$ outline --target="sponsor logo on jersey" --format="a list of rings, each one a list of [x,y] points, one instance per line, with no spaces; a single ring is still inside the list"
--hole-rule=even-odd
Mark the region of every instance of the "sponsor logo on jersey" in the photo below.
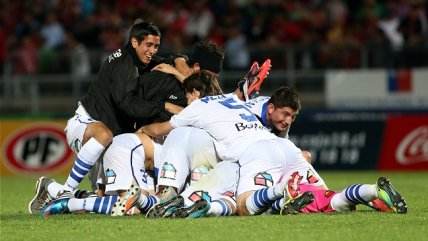
[[[206,191],[198,190],[200,191],[196,191],[190,194],[188,198],[190,200],[193,202],[195,202],[201,199],[205,199],[207,202],[211,202],[211,196]]]
[[[111,169],[107,169],[105,173],[106,178],[106,182],[107,184],[111,184],[115,183],[116,175],[116,173]]]
[[[73,154],[68,145],[62,128],[44,124],[38,124],[25,128],[20,128],[7,139],[4,146],[5,164],[12,168],[10,169],[21,172],[34,173],[52,171],[61,167],[70,159]]]
[[[165,162],[162,167],[162,168],[161,172],[160,177],[165,178],[171,179],[175,180],[176,176],[176,171],[175,167],[167,162]]]
[[[258,129],[262,130],[263,129],[267,130],[260,122],[256,122],[246,123],[241,122],[239,123],[235,123],[235,126],[238,131],[248,130],[249,129]]]
[[[273,180],[272,175],[266,172],[260,172],[254,177],[254,181],[255,185],[259,185],[269,187],[273,185]]]

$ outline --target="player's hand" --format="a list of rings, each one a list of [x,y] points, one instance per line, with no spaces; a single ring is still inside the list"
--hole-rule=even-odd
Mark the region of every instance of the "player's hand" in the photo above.
[[[175,76],[182,84],[185,78],[185,75],[184,75],[176,68],[175,67],[165,63],[160,63],[162,64],[156,65],[153,69],[152,67],[152,71],[159,71],[167,74],[171,74]]]

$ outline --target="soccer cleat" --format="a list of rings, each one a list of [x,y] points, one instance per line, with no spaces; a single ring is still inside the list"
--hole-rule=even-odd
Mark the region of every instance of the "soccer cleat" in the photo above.
[[[202,217],[207,213],[210,208],[210,204],[207,200],[203,199],[201,199],[197,201],[192,205],[188,207],[178,208],[173,211],[171,215],[172,218],[185,218],[190,219]]]
[[[264,80],[267,76],[271,67],[271,63],[270,59],[268,59],[259,67],[258,62],[254,62],[249,71],[244,77],[243,80],[238,83],[239,89],[243,92],[245,100],[246,101],[256,97],[259,93],[260,87]]]
[[[168,200],[174,196],[178,195],[178,194],[174,187],[168,186],[164,188],[162,192],[162,196],[160,198],[160,202],[162,202]]]
[[[250,81],[247,93],[248,93],[248,96],[250,96],[254,94],[258,94],[258,92],[260,89],[260,87],[264,80],[267,76],[271,67],[271,61],[270,59],[266,59],[264,63],[260,66],[259,70],[256,76]]]
[[[111,214],[111,216],[122,216],[126,215],[129,210],[135,206],[138,205],[141,193],[139,188],[138,185],[132,184],[128,190],[119,198],[113,206]]]
[[[284,193],[284,199],[286,200],[290,199],[295,198],[300,194],[300,190],[299,186],[303,176],[300,176],[298,172],[294,172],[290,177],[287,182],[287,186],[285,186]]]
[[[50,196],[48,192],[47,187],[50,183],[55,182],[55,180],[42,176],[37,180],[35,190],[35,194],[34,198],[30,201],[28,207],[29,211],[31,214],[40,212],[41,209],[48,203],[52,201],[52,199]]]
[[[65,199],[61,199],[55,200],[47,204],[43,207],[39,213],[39,214],[43,216],[47,216],[57,214],[65,214],[70,213],[68,206],[68,201],[69,203],[70,198],[63,198]]]
[[[159,203],[150,208],[146,215],[147,218],[157,218],[168,217],[178,208],[179,208],[183,207],[184,203],[184,199],[181,195],[177,195],[170,198],[170,199]]]
[[[301,194],[299,195],[295,198],[290,199],[284,202],[283,206],[281,207],[280,214],[283,215],[294,214],[298,214],[302,208],[303,208],[310,204],[314,201],[314,196],[312,192],[308,191]]]
[[[251,82],[257,74],[259,71],[259,66],[257,61],[255,61],[250,68],[249,72],[244,76],[244,77],[238,84],[239,89],[243,92],[245,97],[245,101],[247,101],[249,100],[248,93],[248,87],[250,86]]]
[[[60,191],[54,199],[56,200],[59,199],[74,198],[75,198],[75,197],[72,191],[65,190],[61,190],[63,191]]]
[[[377,211],[382,212],[386,212],[393,211],[386,203],[381,200],[381,199],[378,198],[372,201],[367,203],[368,206]]]
[[[407,205],[404,199],[395,189],[388,178],[384,177],[380,177],[376,183],[378,196],[381,200],[391,208],[394,212],[402,214],[406,214],[407,212]]]

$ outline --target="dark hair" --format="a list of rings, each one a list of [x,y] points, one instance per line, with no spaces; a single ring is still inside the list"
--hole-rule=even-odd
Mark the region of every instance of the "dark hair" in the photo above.
[[[205,41],[200,41],[193,45],[191,55],[190,53],[188,64],[189,66],[193,66],[196,62],[199,64],[201,69],[209,70],[214,73],[219,74],[222,68],[222,62],[224,58],[224,50],[217,45],[217,44],[212,41],[208,40],[203,40]]]
[[[200,92],[201,93],[201,97],[217,95],[223,94],[223,93],[215,74],[210,71],[204,70],[202,70],[198,72],[191,75],[184,80],[183,86],[186,92],[187,92],[191,93],[194,89]]]
[[[296,92],[288,87],[283,86],[276,90],[269,100],[268,103],[272,103],[276,108],[287,107],[288,107],[298,112],[301,108],[300,98]]]
[[[132,27],[130,31],[129,40],[130,42],[132,37],[136,38],[137,42],[140,44],[148,35],[152,35],[161,37],[161,33],[158,27],[154,24],[150,22],[145,22],[139,19],[137,19]]]

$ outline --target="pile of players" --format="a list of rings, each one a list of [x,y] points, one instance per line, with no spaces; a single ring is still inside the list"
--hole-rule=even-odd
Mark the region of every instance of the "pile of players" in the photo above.
[[[388,178],[380,177],[375,184],[354,184],[338,192],[329,190],[321,177],[312,166],[310,152],[300,150],[287,138],[290,128],[301,108],[298,93],[287,87],[279,87],[272,96],[257,96],[259,88],[269,73],[271,66],[269,58],[261,65],[255,62],[233,93],[223,93],[217,78],[224,56],[224,51],[211,41],[201,41],[194,46],[189,56],[178,54],[165,59],[156,57],[161,35],[155,24],[139,21],[132,26],[128,44],[110,55],[103,65],[88,92],[79,104],[74,116],[67,121],[66,134],[70,147],[78,156],[64,186],[47,177],[40,177],[36,184],[36,194],[29,204],[29,213],[38,213],[44,216],[85,211],[118,216],[144,214],[148,218],[194,218],[206,216],[253,215],[266,214],[291,214],[317,212],[338,212],[355,210],[357,205],[366,205],[380,211],[408,212],[404,199],[393,187]],[[90,176],[93,191],[81,190],[76,188],[86,175]]]

